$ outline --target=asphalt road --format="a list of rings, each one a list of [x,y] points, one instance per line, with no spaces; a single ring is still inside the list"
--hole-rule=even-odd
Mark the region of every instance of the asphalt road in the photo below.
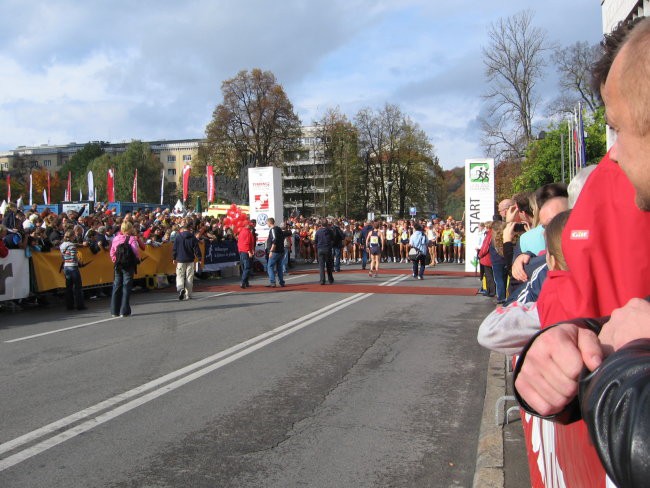
[[[458,273],[460,266],[437,266],[435,277],[429,269],[423,281],[412,280],[408,265],[389,264],[376,279],[360,271],[358,265],[343,268],[334,285],[318,286],[318,275],[303,266],[287,277],[287,288],[267,289],[263,277],[254,278],[251,289],[241,290],[234,280],[196,282],[197,289],[191,301],[179,301],[173,289],[133,294],[133,317],[111,319],[106,298],[90,300],[86,311],[69,313],[58,302],[45,309],[0,314],[0,487],[16,487],[439,487],[472,486],[488,355],[475,341],[477,326],[493,305],[474,295],[478,280]]]

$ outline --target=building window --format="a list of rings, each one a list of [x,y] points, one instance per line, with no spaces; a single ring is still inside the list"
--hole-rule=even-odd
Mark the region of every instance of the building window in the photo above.
[[[175,163],[176,161],[176,156],[174,155],[168,155],[167,158],[167,162],[170,163]]]
[[[52,165],[52,164],[51,160],[44,160],[43,163],[44,167],[51,167]]]
[[[189,154],[185,154],[187,155],[183,155],[183,162],[191,162],[192,158],[193,157]]]
[[[167,171],[167,175],[170,176],[175,176],[176,174],[176,169],[168,169]]]

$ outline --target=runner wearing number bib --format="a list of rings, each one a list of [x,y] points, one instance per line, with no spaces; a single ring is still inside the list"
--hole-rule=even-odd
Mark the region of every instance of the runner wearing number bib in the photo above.
[[[379,228],[379,222],[374,222],[374,228],[368,235],[366,241],[366,246],[369,252],[370,258],[370,264],[369,277],[377,277],[383,244],[382,237]]]

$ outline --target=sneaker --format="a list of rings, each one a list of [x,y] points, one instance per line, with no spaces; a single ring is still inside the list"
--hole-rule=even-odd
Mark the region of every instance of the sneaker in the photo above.
[[[423,280],[423,277],[422,276],[418,276],[417,279],[419,280]]]
[[[184,300],[185,296],[185,289],[184,289],[179,292],[179,298],[177,299],[181,300]]]
[[[418,275],[414,274],[412,276],[414,279],[418,277],[416,276]]]
[[[371,270],[368,275],[372,278],[373,276],[373,274]]]
[[[188,294],[186,294],[186,296],[182,299],[185,301],[192,299],[190,298],[192,297]]]

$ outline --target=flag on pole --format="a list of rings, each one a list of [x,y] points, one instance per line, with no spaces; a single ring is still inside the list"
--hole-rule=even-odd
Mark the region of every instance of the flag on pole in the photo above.
[[[189,188],[189,181],[191,169],[190,165],[185,165],[183,168],[182,178],[183,180],[183,200],[184,204],[187,201]]]
[[[7,174],[6,180],[7,186],[7,201],[10,202],[11,202],[11,179],[10,174]]]
[[[79,201],[82,201],[83,199],[82,193],[82,189],[80,187],[79,192]]]
[[[88,191],[88,200],[93,201],[95,201],[95,196],[94,177],[92,171],[89,171],[87,175]]]
[[[109,203],[115,202],[114,181],[114,169],[110,168],[112,169],[108,169],[107,176],[107,199]]]
[[[585,135],[584,131],[583,110],[582,104],[580,101],[578,104],[578,122],[577,126],[578,134],[578,148],[579,152],[578,165],[577,164],[578,169],[586,167],[586,156]]]
[[[135,174],[132,192],[132,202],[137,204],[138,200],[137,186],[138,174],[137,169],[135,170]]]
[[[213,166],[206,166],[207,176],[206,174],[207,182],[207,196],[208,204],[214,201],[215,193],[214,181]]]
[[[47,177],[47,199],[44,203],[50,205],[51,187],[50,178],[50,174],[48,170]]]
[[[32,172],[30,172],[29,177],[29,202],[30,208],[33,204],[33,176]]]
[[[69,171],[68,175],[66,200],[69,201],[71,201],[72,197],[71,172]]]
[[[165,176],[165,172],[163,169],[161,179],[160,198],[160,204],[163,205],[164,196]]]
[[[44,187],[43,192],[43,200],[45,205],[48,205],[49,203],[48,198],[48,194],[46,189]]]

